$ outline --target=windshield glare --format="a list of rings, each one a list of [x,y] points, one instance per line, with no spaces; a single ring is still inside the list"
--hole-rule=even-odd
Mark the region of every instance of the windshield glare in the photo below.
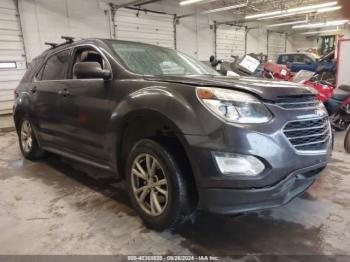
[[[220,75],[210,67],[184,54],[171,49],[137,43],[125,42],[115,42],[111,44],[116,53],[128,68],[132,72],[143,75]]]

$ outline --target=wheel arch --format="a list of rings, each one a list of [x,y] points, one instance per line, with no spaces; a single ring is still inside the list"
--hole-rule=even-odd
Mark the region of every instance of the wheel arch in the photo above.
[[[115,140],[115,149],[114,153],[115,159],[115,167],[119,178],[124,179],[126,170],[125,169],[125,164],[129,153],[134,144],[141,139],[151,139],[157,142],[167,149],[175,159],[177,163],[182,163],[182,170],[188,183],[188,185],[193,193],[192,200],[198,201],[197,185],[195,177],[195,169],[194,161],[191,156],[190,148],[183,133],[179,127],[173,121],[163,114],[157,111],[149,109],[143,109],[131,112],[125,116],[116,133]]]

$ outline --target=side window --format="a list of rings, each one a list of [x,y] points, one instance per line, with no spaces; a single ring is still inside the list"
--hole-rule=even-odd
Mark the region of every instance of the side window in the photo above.
[[[281,63],[283,64],[287,64],[289,61],[289,56],[287,55],[282,55],[281,58]]]
[[[42,79],[43,72],[45,67],[45,64],[43,64],[40,69],[35,76],[35,79],[40,80]]]
[[[304,63],[304,55],[300,54],[295,54],[294,57],[294,63]]]
[[[304,62],[309,64],[313,63],[312,59],[307,56],[304,56]]]
[[[73,62],[71,67],[70,74],[71,78],[76,79],[76,77],[73,73],[73,69],[75,64],[77,63],[92,62],[96,62],[100,64],[102,69],[109,69],[109,67],[107,61],[103,58],[101,54],[92,47],[79,47],[75,50],[74,55]]]
[[[58,80],[65,79],[65,74],[66,70],[69,60],[69,50],[66,50],[59,52],[49,57],[47,61],[43,71],[41,80]]]

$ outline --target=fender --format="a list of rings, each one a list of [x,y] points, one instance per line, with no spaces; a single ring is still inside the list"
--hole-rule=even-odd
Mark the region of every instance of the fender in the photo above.
[[[149,87],[143,88],[131,93],[122,100],[113,110],[110,121],[109,131],[114,131],[119,130],[120,127],[123,126],[123,122],[127,120],[138,112],[142,114],[142,112],[156,112],[175,124],[184,135],[199,135],[204,134],[204,131],[198,117],[193,107],[194,105],[178,92],[174,89],[168,92],[168,88],[160,86]],[[191,87],[187,89],[193,93],[193,99],[195,99],[195,93]]]
[[[174,131],[176,136],[184,148],[191,163],[192,164],[191,155],[188,151],[189,147],[185,138],[185,135],[204,135],[205,133],[198,117],[194,109],[192,104],[176,91],[176,88],[172,89],[171,93],[167,88],[160,86],[153,86],[140,89],[127,95],[121,102],[116,105],[111,116],[109,128],[107,133],[109,137],[106,141],[114,141],[107,146],[110,153],[111,151],[111,159],[116,170],[117,176],[120,177],[118,164],[117,162],[118,150],[123,138],[123,131],[126,125],[126,123],[136,117],[152,117],[164,120],[164,122],[169,123]],[[191,86],[188,91],[193,93],[193,99],[196,99],[194,90]]]

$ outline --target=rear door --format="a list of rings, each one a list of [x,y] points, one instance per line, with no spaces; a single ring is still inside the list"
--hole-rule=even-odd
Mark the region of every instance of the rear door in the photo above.
[[[64,132],[65,138],[64,145],[66,149],[86,158],[102,163],[108,158],[105,148],[106,134],[107,129],[111,116],[111,112],[109,100],[109,96],[112,80],[103,80],[102,78],[94,79],[77,79],[73,74],[73,68],[75,63],[82,62],[99,62],[104,69],[111,70],[108,60],[103,56],[101,51],[94,47],[87,45],[76,47],[73,52],[72,62],[69,68],[68,76],[71,78],[66,81],[66,85],[61,89],[58,97],[60,112],[60,116],[62,123],[62,132]]]
[[[66,87],[66,77],[69,59],[70,50],[66,49],[55,53],[49,56],[41,69],[35,77],[34,81],[29,89],[30,95],[32,97],[33,111],[33,120],[38,130],[38,134],[43,145],[52,146],[59,146],[64,135],[61,131],[62,124],[58,109],[58,92]]]

